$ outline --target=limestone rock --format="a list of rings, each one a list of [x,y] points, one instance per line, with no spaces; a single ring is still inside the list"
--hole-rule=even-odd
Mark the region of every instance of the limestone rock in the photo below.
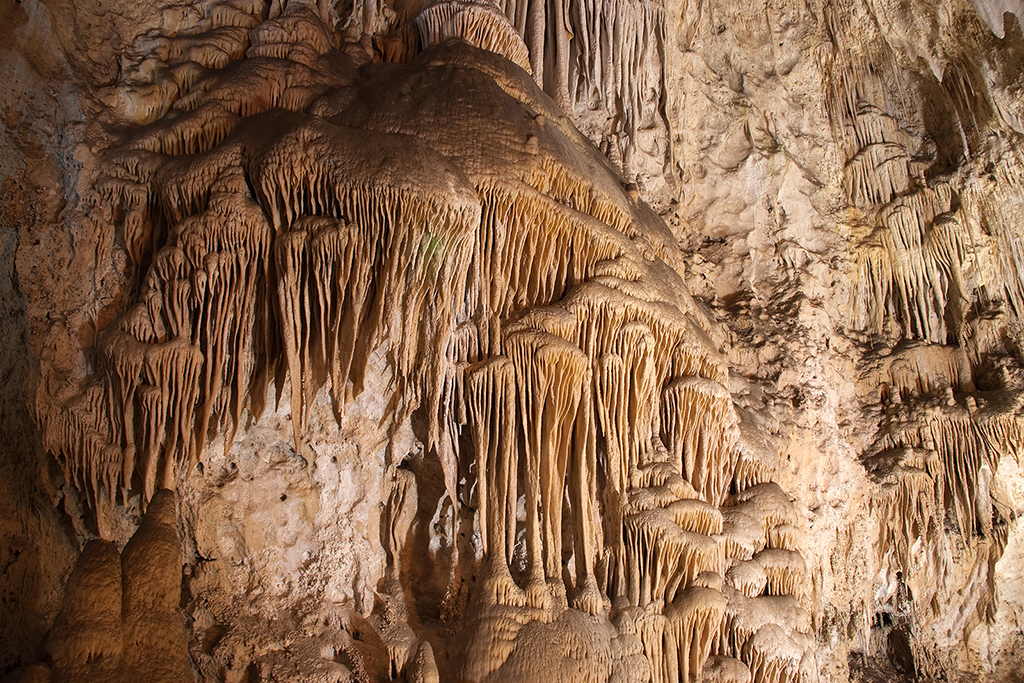
[[[0,307],[3,449],[0,467],[3,671],[17,681],[737,681],[835,681],[891,675],[1011,679],[1024,652],[1020,453],[1024,442],[1024,182],[1021,3],[944,0],[772,3],[759,9],[729,0],[437,1],[204,0],[194,4],[24,0],[4,9],[0,154]]]

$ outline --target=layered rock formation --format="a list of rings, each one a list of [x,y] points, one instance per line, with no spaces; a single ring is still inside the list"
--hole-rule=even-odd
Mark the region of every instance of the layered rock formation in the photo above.
[[[1021,29],[1011,5],[774,3],[758,11],[725,2],[413,3],[213,2],[121,8],[30,4],[12,9],[5,207],[11,226],[4,324],[18,340],[8,352],[10,555],[40,564],[8,573],[9,603],[4,667],[18,680],[163,680],[811,681],[878,676],[1013,676],[1024,650],[1021,556],[1021,358]]]

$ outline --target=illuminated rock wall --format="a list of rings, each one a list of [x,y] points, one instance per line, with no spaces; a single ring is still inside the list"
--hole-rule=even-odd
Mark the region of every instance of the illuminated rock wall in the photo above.
[[[297,1],[136,7],[96,33],[98,47],[58,50],[53,41],[101,18],[101,8],[30,5],[13,34],[12,98],[29,121],[5,128],[12,161],[5,198],[12,224],[12,303],[4,324],[26,329],[6,359],[28,358],[5,405],[35,408],[8,466],[13,538],[59,568],[11,573],[10,593],[38,578],[46,604],[11,607],[7,631],[31,616],[38,639],[50,628],[44,665],[28,634],[6,654],[18,680],[131,679],[146,648],[160,680],[787,681],[974,671],[1006,676],[1021,645],[1018,510],[1024,502],[1017,461],[1021,440],[1019,98],[1021,36],[1013,15],[993,34],[993,7],[770,6],[762,15],[727,3],[319,4]],[[132,567],[144,561],[172,579],[155,604],[134,608]],[[65,132],[39,124],[46,78],[59,115],[84,121]],[[38,187],[34,206],[11,181]]]

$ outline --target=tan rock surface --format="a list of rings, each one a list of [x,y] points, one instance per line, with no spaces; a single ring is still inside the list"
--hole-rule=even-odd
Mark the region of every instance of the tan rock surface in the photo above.
[[[2,398],[0,661],[13,680],[309,681],[388,680],[838,681],[919,675],[950,680],[1014,680],[1024,664],[1021,443],[1024,177],[1024,46],[1020,2],[774,2],[755,8],[728,0],[413,3],[210,0],[195,4],[11,0],[3,8],[0,309]]]

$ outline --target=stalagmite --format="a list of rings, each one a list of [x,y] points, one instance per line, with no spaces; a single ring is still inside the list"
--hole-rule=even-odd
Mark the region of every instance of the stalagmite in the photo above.
[[[155,682],[168,683],[184,680],[188,675],[188,641],[180,608],[181,595],[180,566],[181,548],[177,530],[175,497],[172,491],[163,488],[151,500],[142,523],[122,552],[122,609],[125,643],[123,659],[126,666],[139,672],[145,671],[146,678]]]
[[[121,618],[121,598],[122,594],[120,557],[113,543],[96,539],[87,544],[77,562],[67,584],[62,608],[51,631],[48,648],[53,667],[57,672],[66,671],[76,678],[84,679],[89,663],[94,660],[115,665],[124,648]]]
[[[990,674],[1016,647],[1015,591],[1001,583],[1020,554],[1024,273],[1022,116],[1014,2],[766,3],[640,0],[204,0],[198,3],[29,2],[5,8],[2,187],[5,227],[0,327],[12,342],[0,368],[9,392],[2,417],[13,431],[37,419],[3,459],[2,602],[42,623],[57,614],[36,679],[71,681],[299,680],[767,682],[868,676],[886,655],[923,679],[947,677],[964,663]],[[55,589],[83,543],[62,607]],[[5,674],[15,647],[0,639]]]
[[[181,546],[176,526],[175,496],[170,490],[160,490],[153,498],[139,528],[120,554],[112,543],[96,539],[87,544],[69,579],[61,608],[50,634],[47,651],[53,668],[42,681],[108,681],[112,683],[125,683],[143,678],[162,683],[178,683],[191,679],[187,636],[184,617],[181,611]]]

